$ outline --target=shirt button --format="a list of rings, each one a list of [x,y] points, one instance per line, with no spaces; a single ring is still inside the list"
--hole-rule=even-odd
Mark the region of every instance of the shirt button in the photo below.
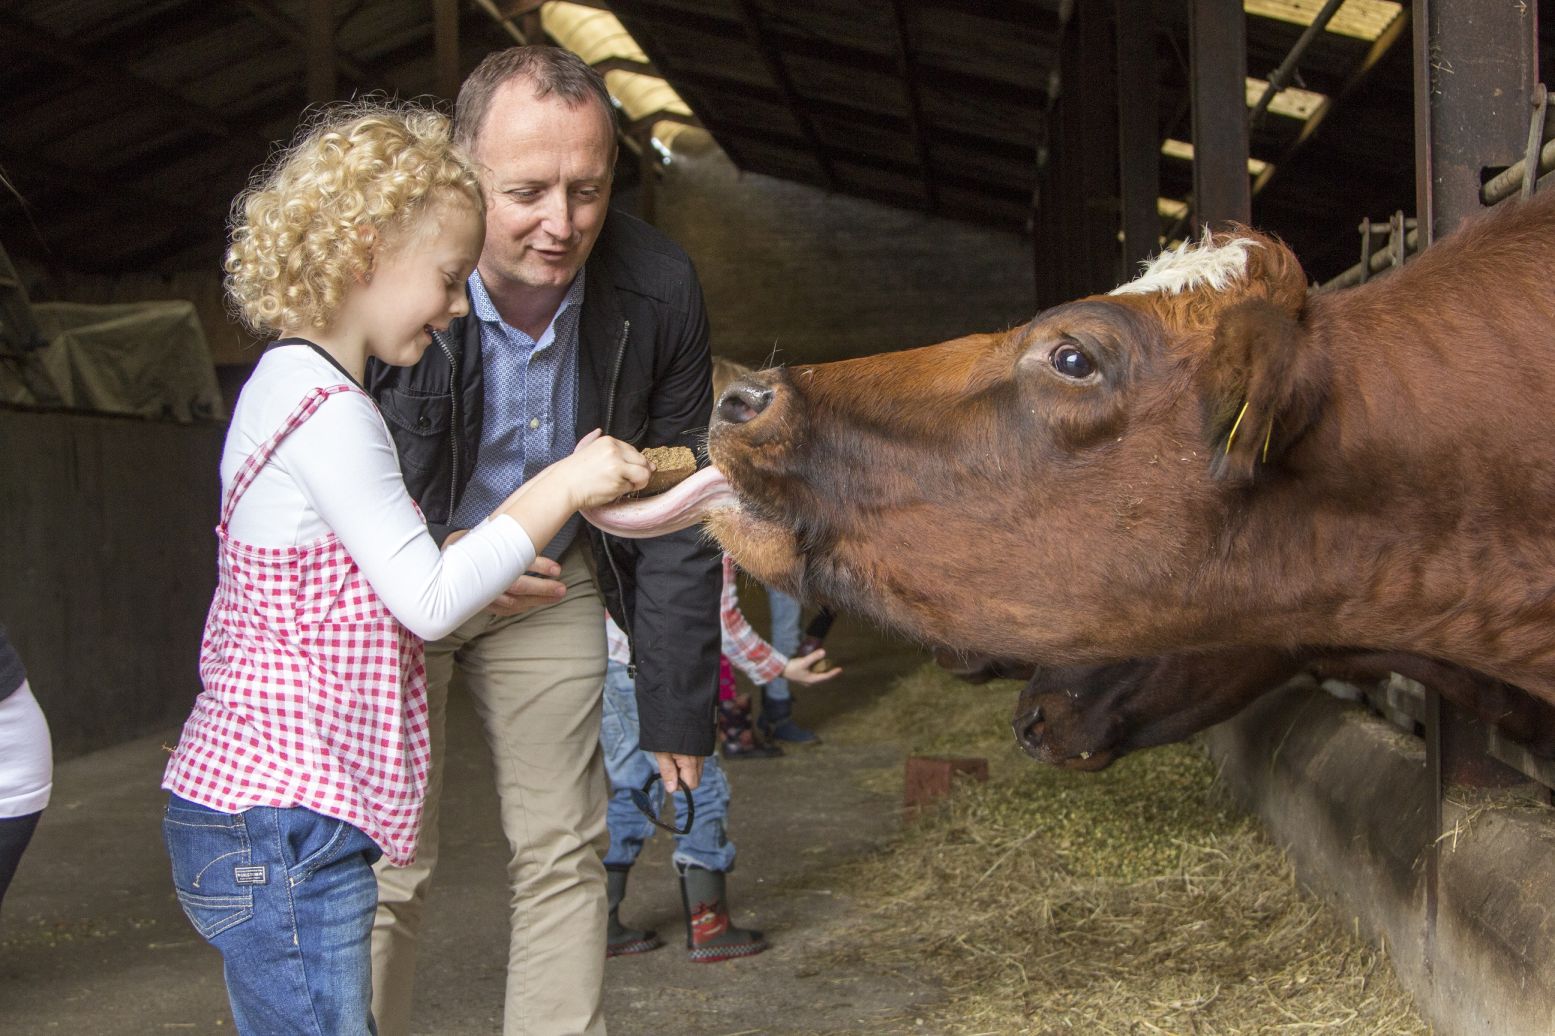
[[[539,428],[540,422],[538,418],[531,418],[529,423],[529,427],[533,430]]]

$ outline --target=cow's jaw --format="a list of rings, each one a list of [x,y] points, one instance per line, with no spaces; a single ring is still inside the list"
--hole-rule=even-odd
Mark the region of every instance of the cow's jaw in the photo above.
[[[734,560],[738,566],[763,583],[795,595],[802,593],[803,560],[794,536],[789,530],[742,507],[718,509],[708,515],[707,528]]]

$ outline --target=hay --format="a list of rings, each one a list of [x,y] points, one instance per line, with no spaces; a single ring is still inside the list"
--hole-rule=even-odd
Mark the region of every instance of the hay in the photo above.
[[[1007,724],[1017,687],[1007,683],[972,689],[930,666],[901,681],[868,710],[827,728],[833,743],[893,737],[915,754],[985,755],[991,760],[989,783],[963,782],[947,804],[906,829],[887,850],[822,878],[878,911],[821,965],[934,975],[948,998],[914,1025],[917,1032],[1111,1036],[1171,1033],[1221,1036],[1322,1033],[1342,1036],[1427,1033],[1382,954],[1350,933],[1319,903],[1301,893],[1285,859],[1250,822],[1233,814],[1214,793],[1212,767],[1196,748],[1181,745],[1140,753],[1098,774],[1072,774],[1031,762],[1014,751]]]

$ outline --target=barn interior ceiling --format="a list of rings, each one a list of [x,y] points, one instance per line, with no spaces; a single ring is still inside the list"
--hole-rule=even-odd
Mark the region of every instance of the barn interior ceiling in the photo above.
[[[740,169],[1016,232],[1029,228],[1040,163],[1066,160],[1048,139],[1050,109],[1066,78],[1059,57],[1075,0],[811,0],[591,0],[581,3],[481,0],[13,0],[0,9],[0,88],[7,99],[0,131],[0,166],[16,192],[0,195],[0,242],[14,255],[70,271],[108,273],[207,266],[219,255],[227,203],[276,143],[288,138],[309,99],[378,90],[408,96],[445,94],[482,54],[520,39],[549,38],[573,47],[603,71],[622,109],[628,152],[668,153],[667,138],[688,124],[704,127]],[[1318,278],[1355,262],[1358,220],[1414,208],[1408,6],[1388,0],[1346,0],[1298,60],[1293,78],[1251,122],[1254,221],[1287,237]],[[1155,0],[1162,235],[1185,228],[1191,179],[1186,0]],[[1256,111],[1271,76],[1324,5],[1324,0],[1246,0],[1249,113]],[[457,23],[457,59],[437,46]],[[628,182],[639,173],[634,159],[620,173]]]

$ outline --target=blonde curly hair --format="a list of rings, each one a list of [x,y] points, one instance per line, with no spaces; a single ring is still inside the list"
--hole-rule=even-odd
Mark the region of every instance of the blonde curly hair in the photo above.
[[[374,245],[412,227],[433,201],[463,199],[483,216],[484,202],[474,166],[464,152],[452,143],[449,120],[439,112],[414,104],[367,100],[328,106],[301,126],[292,144],[273,158],[233,203],[224,283],[229,300],[244,323],[258,334],[328,327],[352,283],[371,270]]]

